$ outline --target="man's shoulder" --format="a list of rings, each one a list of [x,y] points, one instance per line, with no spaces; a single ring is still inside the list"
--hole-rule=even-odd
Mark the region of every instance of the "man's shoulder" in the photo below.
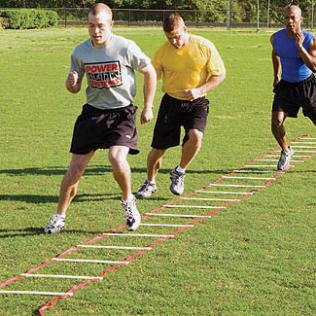
[[[271,37],[273,37],[273,38],[277,36],[279,36],[285,34],[286,34],[286,29],[284,28],[281,29],[273,33]]]
[[[128,47],[132,45],[136,45],[136,43],[132,40],[125,38],[125,37],[114,34],[112,36],[112,40],[114,41],[115,45],[119,45],[121,47]]]
[[[166,41],[158,47],[157,52],[160,51],[161,51],[171,48],[171,46],[169,42],[167,41]]]
[[[83,42],[77,45],[74,49],[74,54],[80,54],[81,52],[86,50],[92,47],[91,42],[91,41],[92,40],[88,39]]]
[[[163,55],[168,52],[171,47],[171,46],[167,40],[166,42],[165,42],[160,46],[158,48],[155,53],[156,58]]]
[[[214,43],[210,41],[210,40],[198,35],[192,34],[190,34],[191,42],[202,47],[204,47],[208,49],[213,49],[215,47]]]
[[[191,41],[201,45],[209,46],[213,46],[214,44],[208,39],[199,35],[191,34],[190,35]]]
[[[305,30],[303,30],[303,33],[305,37],[309,37],[311,39],[315,38],[315,36],[312,32]]]
[[[270,40],[271,44],[273,45],[275,40],[279,41],[282,37],[286,36],[286,29],[284,28],[281,29],[275,32],[271,35]]]

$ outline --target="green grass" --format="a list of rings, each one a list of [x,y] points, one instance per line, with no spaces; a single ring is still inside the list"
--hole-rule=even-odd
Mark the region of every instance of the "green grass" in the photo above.
[[[107,276],[104,281],[90,285],[79,291],[71,298],[58,302],[47,315],[316,315],[315,218],[316,191],[315,186],[316,159],[313,158],[289,172],[263,191],[181,234],[175,239],[162,243],[125,267]],[[80,243],[123,222],[119,201],[119,190],[113,180],[106,152],[101,150],[96,154],[80,184],[78,195],[68,211],[67,229],[63,234],[47,236],[41,230],[56,207],[60,182],[69,162],[69,148],[73,125],[84,101],[84,89],[79,95],[71,95],[64,89],[64,81],[68,71],[71,50],[88,36],[86,30],[77,28],[28,31],[2,31],[0,39],[1,80],[0,91],[0,216],[1,281],[21,273],[72,246]],[[191,166],[186,179],[186,192],[190,192],[211,182],[220,176],[277,147],[270,131],[270,113],[272,97],[272,68],[270,58],[269,34],[192,29],[192,32],[211,39],[220,51],[227,68],[227,79],[218,89],[209,95],[212,107],[202,150]],[[139,208],[142,213],[152,209],[173,198],[168,190],[169,182],[168,172],[178,163],[180,148],[174,148],[167,153],[158,180],[159,190],[153,199],[139,202]],[[133,173],[133,189],[136,190],[145,178],[146,156],[149,150],[154,121],[144,126],[139,126],[139,147],[142,154],[129,158]],[[48,297],[12,296],[0,296],[0,315],[31,315],[34,310],[47,301]],[[164,40],[162,32],[156,29],[119,28],[114,32],[135,40],[150,57]],[[75,282],[37,279],[28,279],[11,285],[7,289],[21,289],[65,291]],[[38,272],[95,275],[107,268],[103,266],[72,264],[54,264]],[[316,136],[315,130],[311,123],[300,115],[298,119],[285,122],[290,140],[306,132]],[[124,259],[122,252],[84,250],[69,257]],[[142,79],[139,75],[139,92],[135,101],[141,109],[142,100],[141,91]],[[141,228],[140,232],[170,233],[170,230]],[[145,245],[148,240],[132,240],[131,245]],[[155,102],[157,111],[162,92],[158,89]],[[112,243],[121,244],[129,240],[123,239]],[[154,219],[163,223],[169,220]]]

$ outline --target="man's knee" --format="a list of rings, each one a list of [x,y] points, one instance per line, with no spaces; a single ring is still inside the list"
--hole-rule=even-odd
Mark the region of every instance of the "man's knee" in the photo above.
[[[152,148],[148,155],[149,157],[153,157],[157,159],[158,159],[163,156],[166,151],[166,149],[162,149]]]
[[[85,166],[80,164],[73,164],[71,165],[70,165],[66,174],[66,176],[70,179],[75,182],[77,182],[83,174],[85,170]]]
[[[202,145],[203,133],[200,131],[196,129],[193,129],[189,131],[189,135],[188,135],[191,142],[192,142],[198,147]]]
[[[284,119],[280,117],[279,117],[276,115],[272,115],[271,124],[272,129],[279,128],[283,125]]]
[[[115,167],[119,167],[125,164],[126,164],[127,160],[126,153],[121,151],[112,151],[110,152],[109,153],[109,160],[112,166]]]

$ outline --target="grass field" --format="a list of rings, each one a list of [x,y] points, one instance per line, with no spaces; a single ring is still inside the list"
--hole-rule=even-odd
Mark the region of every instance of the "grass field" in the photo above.
[[[46,314],[56,315],[316,315],[316,267],[315,263],[316,195],[315,181],[316,161],[315,157],[290,171],[270,186],[247,200],[235,205],[146,253],[128,265],[109,275],[103,281],[90,285],[79,291],[71,298],[59,302]],[[98,151],[80,184],[78,195],[68,211],[66,231],[58,235],[44,235],[43,228],[56,207],[60,182],[69,162],[69,148],[74,120],[79,113],[85,98],[84,90],[76,96],[65,91],[64,84],[73,47],[87,37],[86,30],[69,28],[32,31],[0,31],[0,216],[0,282],[17,275],[71,247],[123,223],[123,216],[119,203],[119,190],[113,179],[105,151]],[[191,29],[193,33],[202,35],[214,42],[224,59],[227,69],[227,79],[217,90],[209,95],[212,105],[203,148],[189,170],[186,180],[186,193],[205,186],[220,176],[277,147],[270,132],[270,112],[272,97],[272,68],[270,58],[269,34]],[[167,153],[157,182],[159,190],[153,199],[139,202],[139,209],[143,213],[161,205],[173,197],[169,192],[169,172],[179,161],[179,148],[174,148]],[[47,302],[48,297],[0,295],[0,315],[31,315],[38,307]],[[154,121],[144,126],[139,126],[139,142],[140,154],[129,158],[133,173],[133,190],[137,189],[146,176],[146,155],[149,150]],[[150,57],[165,39],[159,29],[137,29],[119,28],[115,33],[135,40]],[[73,285],[75,281],[29,279],[10,284],[6,289],[16,290],[65,291]],[[96,275],[107,267],[101,265],[59,264],[51,265],[38,273]],[[301,114],[298,119],[286,122],[289,140],[306,133],[316,136],[315,128]],[[115,260],[122,257],[122,252],[81,250],[75,257],[109,258]],[[136,102],[141,108],[141,77]],[[155,102],[157,111],[162,92],[158,89]],[[141,228],[143,232],[159,232],[154,229]]]

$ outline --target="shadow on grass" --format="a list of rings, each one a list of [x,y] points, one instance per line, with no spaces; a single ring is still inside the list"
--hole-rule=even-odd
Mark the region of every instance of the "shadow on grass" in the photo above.
[[[14,169],[1,169],[0,174],[12,176],[38,175],[50,176],[57,175],[64,175],[67,169],[66,167],[60,167],[57,166],[53,167],[45,167],[41,168],[37,167],[30,168]],[[112,172],[112,168],[109,164],[104,166],[91,166],[86,169],[85,174],[87,176],[92,175],[96,175],[100,174],[101,175],[108,172]],[[232,170],[196,170],[188,169],[186,174],[226,174]],[[142,173],[146,174],[147,170],[146,168],[139,167],[131,169],[132,173]],[[170,169],[160,169],[158,173],[165,174],[169,174]]]
[[[13,194],[1,195],[0,193],[0,201],[24,202],[28,203],[37,204],[54,203],[55,205],[58,201],[58,196],[44,195],[17,194]],[[93,201],[93,202],[114,200],[112,201],[120,201],[121,197],[120,195],[107,194],[105,193],[103,194],[80,194],[76,196],[72,203],[77,203]],[[152,201],[165,201],[166,198],[156,196],[149,199]]]
[[[41,195],[19,194],[8,194],[6,195],[0,195],[0,201],[17,201],[31,203],[57,203],[58,201],[58,196],[46,195]],[[78,194],[75,198],[72,203],[77,203],[91,201],[97,201],[116,200],[120,200],[120,196],[111,194],[102,193],[99,194]]]
[[[44,232],[44,227],[27,227],[25,228],[14,228],[0,229],[0,239],[7,238],[18,237],[22,237],[38,235],[45,235],[49,237],[51,235]],[[91,234],[96,235],[104,233],[104,231],[88,231],[82,230],[66,229],[59,234],[72,234],[76,233],[85,234]]]

